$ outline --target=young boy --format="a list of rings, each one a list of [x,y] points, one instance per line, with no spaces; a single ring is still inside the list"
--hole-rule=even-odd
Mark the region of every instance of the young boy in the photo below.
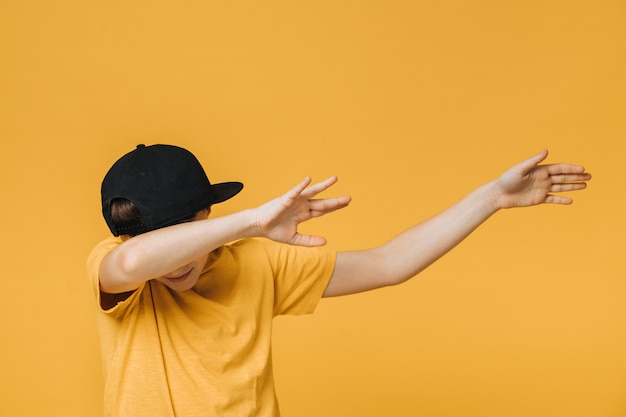
[[[499,178],[480,187],[447,210],[411,228],[381,246],[371,249],[336,253],[317,247],[326,243],[323,237],[299,234],[298,224],[348,206],[350,197],[314,198],[336,182],[335,176],[312,186],[309,177],[285,194],[261,206],[210,220],[211,206],[232,197],[242,189],[241,182],[210,184],[199,161],[188,150],[168,145],[139,146],[113,164],[102,183],[103,216],[114,236],[98,244],[88,259],[88,275],[99,306],[98,321],[105,377],[105,416],[194,416],[280,416],[273,383],[270,340],[274,315],[312,313],[321,297],[344,295],[399,284],[411,278],[454,247],[499,209],[548,203],[571,204],[571,199],[551,193],[584,189],[590,177],[581,166],[567,164],[539,165],[547,156],[546,150],[511,168]]]

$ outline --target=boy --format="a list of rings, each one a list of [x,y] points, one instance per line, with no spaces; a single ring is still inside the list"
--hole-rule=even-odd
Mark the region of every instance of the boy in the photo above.
[[[551,193],[584,189],[590,177],[581,166],[567,164],[539,165],[547,156],[546,150],[511,168],[499,178],[480,187],[447,210],[411,228],[381,246],[366,250],[335,253],[318,247],[326,243],[323,237],[299,234],[297,224],[348,206],[350,197],[315,199],[336,182],[335,176],[312,186],[308,177],[284,195],[256,208],[209,220],[211,205],[230,199],[242,189],[241,182],[211,184],[198,160],[188,150],[168,145],[139,146],[112,165],[101,186],[103,215],[114,236],[98,244],[88,259],[89,278],[99,305],[98,320],[105,376],[105,416],[280,416],[273,384],[270,343],[274,315],[312,313],[320,298],[350,294],[405,282],[446,253],[499,209],[548,203],[571,204],[571,199]]]

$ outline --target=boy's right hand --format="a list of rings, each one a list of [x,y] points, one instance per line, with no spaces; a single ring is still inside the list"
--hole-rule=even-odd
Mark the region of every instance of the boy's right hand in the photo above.
[[[320,236],[299,234],[297,225],[312,218],[318,217],[345,207],[350,203],[352,197],[346,196],[331,198],[315,199],[316,196],[336,183],[337,177],[333,176],[322,182],[312,185],[310,176],[306,178],[296,186],[283,195],[255,209],[255,222],[259,236],[265,237],[275,241],[296,245],[307,246],[318,246],[326,244],[326,239]]]

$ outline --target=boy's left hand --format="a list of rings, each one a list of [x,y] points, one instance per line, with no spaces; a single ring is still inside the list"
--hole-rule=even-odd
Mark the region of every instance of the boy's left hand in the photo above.
[[[572,198],[551,194],[554,193],[586,189],[586,181],[591,180],[591,175],[585,172],[584,166],[570,164],[558,164],[538,165],[548,157],[548,151],[544,150],[538,154],[514,166],[501,175],[497,182],[500,193],[499,198],[499,204],[501,208],[523,207],[546,203],[559,204],[572,204]]]

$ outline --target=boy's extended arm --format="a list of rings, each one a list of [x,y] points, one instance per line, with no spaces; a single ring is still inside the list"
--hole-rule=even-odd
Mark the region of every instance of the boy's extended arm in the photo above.
[[[396,284],[406,281],[417,274],[452,249],[499,209],[528,206],[545,203],[562,204],[571,204],[571,198],[550,194],[556,192],[579,190],[586,187],[586,181],[592,177],[581,166],[568,164],[537,165],[547,157],[547,150],[542,152],[516,165],[507,171],[498,179],[482,186],[448,209],[424,222],[407,230],[380,247],[360,251],[342,252],[338,254],[335,269],[323,296],[334,296],[350,294]]]
[[[136,236],[127,240],[105,256],[100,264],[99,277],[102,291],[113,295],[135,290],[144,282],[164,275],[206,254],[224,244],[239,239],[249,237],[265,237],[281,242],[306,246],[315,246],[325,244],[325,239],[319,236],[305,235],[298,233],[297,227],[299,223],[348,206],[350,197],[315,199],[314,197],[331,186],[337,181],[335,176],[324,181],[310,186],[311,179],[307,178],[285,194],[259,207],[242,211],[234,214],[217,218],[194,221],[163,228]]]

